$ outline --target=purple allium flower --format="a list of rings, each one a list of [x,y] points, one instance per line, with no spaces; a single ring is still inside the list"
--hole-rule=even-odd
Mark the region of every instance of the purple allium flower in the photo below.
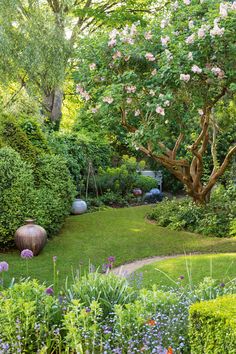
[[[91,312],[91,309],[89,307],[85,307],[87,308],[85,309],[87,313]]]
[[[108,263],[105,265],[106,269],[112,269],[112,263]]]
[[[53,257],[53,262],[56,262],[57,260],[57,256],[53,256],[52,259]]]
[[[0,272],[6,271],[4,272],[8,271],[9,267],[8,263],[4,261],[0,262]]]
[[[46,294],[49,295],[53,295],[54,291],[52,287],[48,287],[45,291]]]
[[[182,276],[181,274],[179,277],[180,280],[183,280],[184,278],[183,274]]]
[[[221,283],[220,286],[220,287],[224,288],[222,287],[225,287],[225,283]]]
[[[115,257],[113,256],[109,256],[107,259],[109,263],[111,263],[115,262]]]
[[[32,251],[28,249],[24,249],[21,253],[21,258],[26,259],[31,259],[33,257],[33,253]]]

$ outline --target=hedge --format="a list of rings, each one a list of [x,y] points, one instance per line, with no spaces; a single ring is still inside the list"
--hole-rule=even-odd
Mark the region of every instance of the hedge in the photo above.
[[[189,332],[191,348],[191,353],[196,354],[236,354],[236,295],[228,295],[226,296],[220,297],[214,300],[197,303],[193,304],[190,308],[190,323]]]

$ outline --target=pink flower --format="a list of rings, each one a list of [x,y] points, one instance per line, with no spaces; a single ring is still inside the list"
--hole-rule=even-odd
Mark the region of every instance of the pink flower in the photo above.
[[[224,33],[225,28],[224,30],[224,28],[220,28],[216,22],[214,25],[214,27],[210,32],[211,37],[218,36],[222,36]]]
[[[126,92],[129,93],[135,93],[136,91],[136,86],[127,86],[126,88]]]
[[[206,34],[204,28],[201,27],[198,31],[198,38],[200,39],[204,38]]]
[[[178,1],[175,1],[173,5],[173,10],[176,11],[178,9],[179,5]]]
[[[155,61],[155,58],[153,54],[151,53],[146,53],[145,58],[149,61]]]
[[[219,12],[221,17],[227,17],[228,15],[228,5],[226,4],[221,3],[220,6],[220,12]]]
[[[116,51],[112,57],[114,61],[115,60],[118,58],[121,58],[122,55],[120,51]]]
[[[186,5],[190,5],[191,1],[192,0],[183,0],[184,4]]]
[[[186,38],[185,42],[188,44],[190,44],[194,43],[195,35],[194,34],[190,35],[190,36]]]
[[[188,59],[192,61],[193,60],[193,56],[192,52],[189,52],[188,55]]]
[[[103,102],[106,103],[111,104],[114,100],[111,96],[107,96],[103,98]]]
[[[185,81],[183,82],[188,82],[190,79],[190,75],[188,74],[181,74],[180,76],[180,80]]]
[[[109,41],[108,42],[108,46],[112,48],[113,47],[115,46],[117,42],[115,38],[113,38]]]
[[[116,37],[119,33],[117,29],[113,29],[109,34],[109,38],[111,39],[115,39]]]
[[[134,114],[136,117],[140,115],[141,113],[139,109],[137,110],[136,110]]]
[[[153,36],[151,32],[152,31],[149,31],[145,33],[144,36],[146,40],[151,40]]]
[[[78,85],[76,85],[76,93],[79,93],[80,94],[84,92],[84,90],[82,86]]]
[[[224,78],[224,72],[221,68],[217,67],[213,67],[211,70],[214,75],[218,76],[219,80],[220,79]]]
[[[128,97],[126,101],[129,105],[130,104],[132,103],[132,98]]]
[[[191,69],[192,71],[192,72],[200,74],[201,72],[202,74],[202,69],[197,66],[198,65],[193,65]]]
[[[125,43],[132,45],[134,44],[134,39],[130,37],[124,37],[122,41]]]
[[[167,99],[164,103],[165,108],[166,107],[170,106],[170,101],[168,100]]]
[[[93,63],[89,64],[90,71],[91,70],[95,70],[96,68],[96,64],[94,63]]]
[[[83,93],[85,94],[81,95],[85,100],[86,101],[90,100],[91,96],[86,92]]]
[[[164,116],[165,115],[165,111],[164,110],[161,106],[157,106],[156,109],[156,113],[161,115]]]
[[[151,75],[154,76],[157,74],[157,70],[155,68],[153,71],[152,69]]]
[[[170,41],[170,37],[168,36],[164,36],[166,37],[161,37],[161,42],[163,46],[166,46],[169,41]]]

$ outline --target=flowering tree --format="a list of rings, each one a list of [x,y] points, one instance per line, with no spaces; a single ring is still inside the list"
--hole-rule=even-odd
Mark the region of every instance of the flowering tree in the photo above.
[[[120,124],[126,128],[134,145],[146,154],[164,166],[185,185],[187,193],[199,204],[209,201],[211,189],[229,165],[231,157],[236,151],[236,146],[231,146],[223,160],[219,162],[218,139],[220,128],[217,118],[217,111],[220,105],[228,105],[236,89],[236,38],[235,34],[236,22],[236,2],[220,2],[216,0],[180,0],[165,6],[163,10],[158,13],[158,17],[150,19],[150,26],[143,29],[138,23],[120,30],[114,29],[106,36],[85,39],[83,49],[78,54],[78,69],[75,74],[77,92],[85,102],[85,106],[96,118],[116,125]],[[210,152],[212,159],[212,171],[207,182],[203,183],[202,179],[204,172],[204,155]]]

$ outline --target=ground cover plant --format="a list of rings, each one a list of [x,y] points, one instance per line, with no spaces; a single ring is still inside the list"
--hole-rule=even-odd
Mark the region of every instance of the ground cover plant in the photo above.
[[[189,284],[193,285],[198,285],[205,278],[214,278],[218,284],[223,286],[228,282],[236,278],[236,257],[235,253],[229,254],[186,255],[176,258],[159,261],[143,267],[136,271],[133,276],[135,281],[135,277],[141,277],[143,286],[149,288],[156,284],[159,286],[174,287],[185,286]]]
[[[29,275],[42,281],[46,281],[50,285],[53,278],[53,267],[52,256],[58,256],[57,262],[59,273],[59,280],[63,283],[67,276],[71,279],[72,269],[76,270],[80,268],[88,268],[89,261],[96,267],[101,266],[105,263],[108,256],[113,255],[116,257],[116,265],[147,257],[162,255],[182,254],[192,252],[202,252],[206,253],[213,252],[236,252],[236,238],[211,238],[187,232],[179,232],[160,227],[147,221],[145,217],[151,208],[150,206],[142,206],[119,209],[111,209],[103,211],[76,216],[72,216],[67,219],[61,232],[56,237],[49,241],[38,257],[35,257],[29,261]],[[12,277],[18,279],[21,277],[27,277],[26,269],[24,261],[20,257],[18,251],[15,250],[7,253],[0,252],[0,260],[9,262],[10,268],[6,276],[8,283]]]

